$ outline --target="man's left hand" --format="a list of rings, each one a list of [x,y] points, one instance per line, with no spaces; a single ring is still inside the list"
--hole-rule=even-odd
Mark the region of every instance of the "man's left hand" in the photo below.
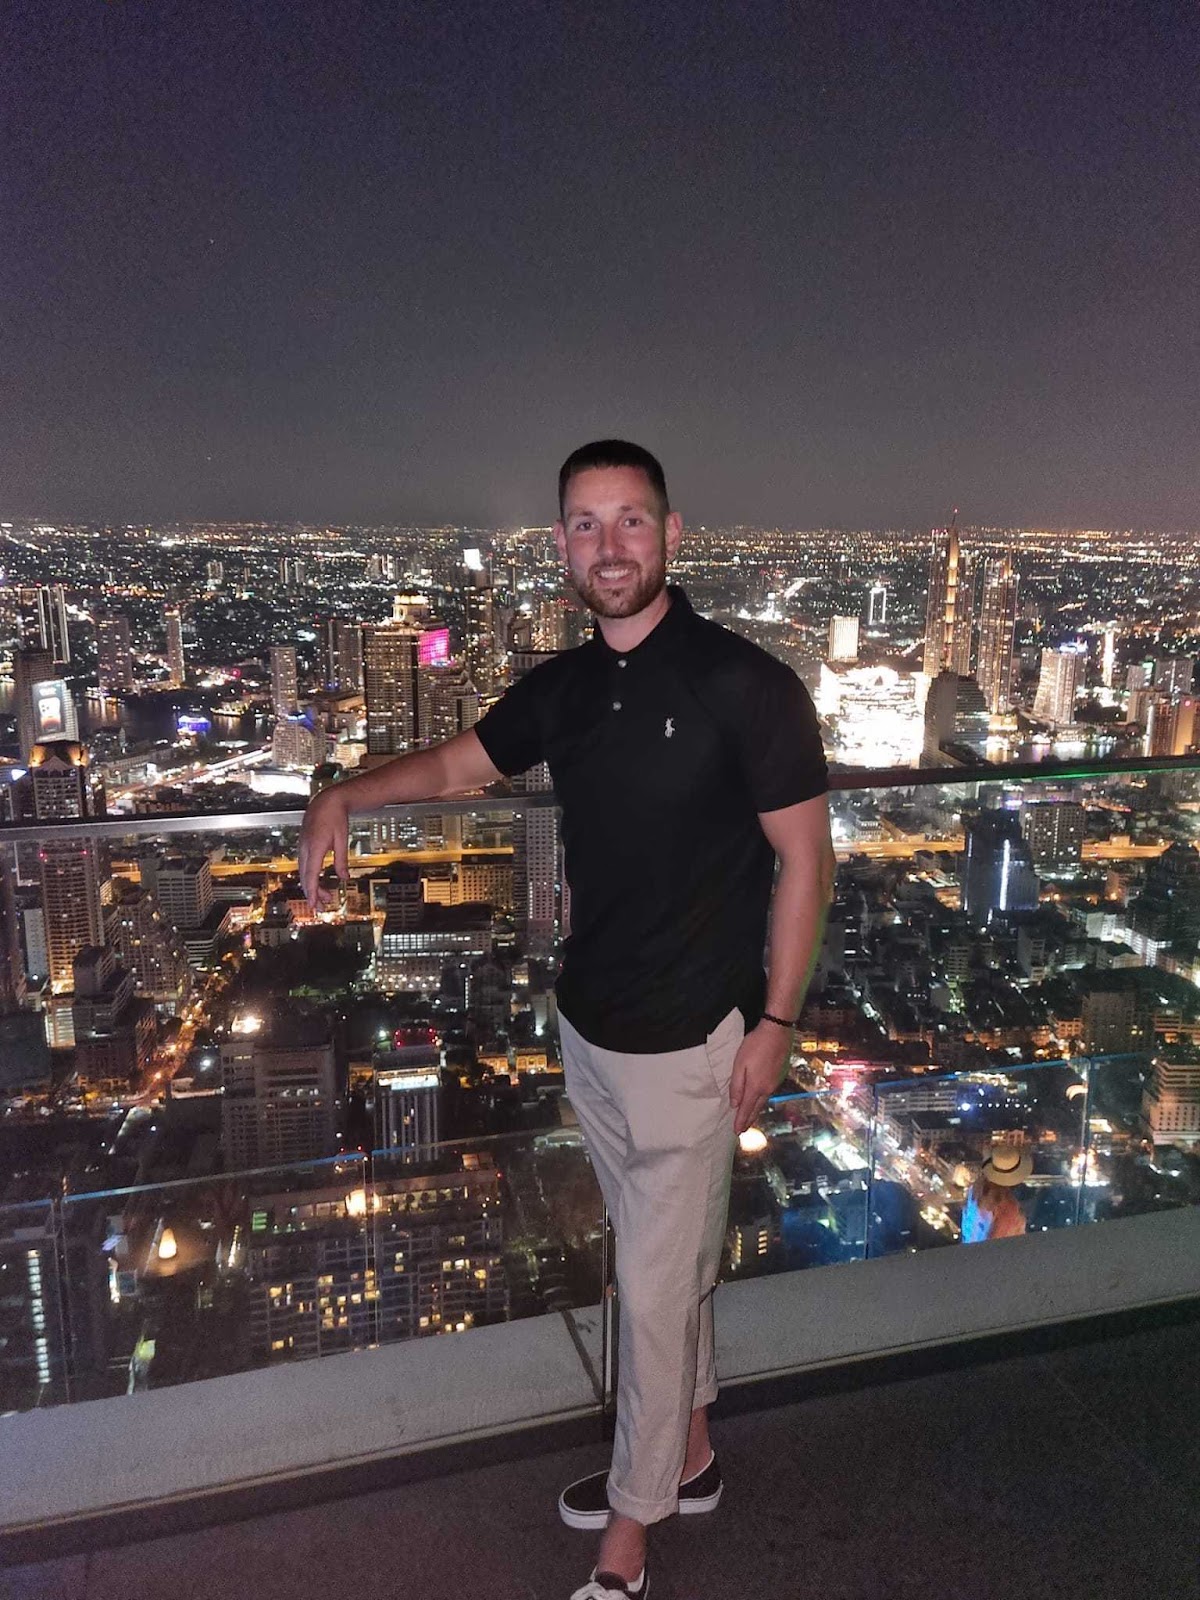
[[[735,1112],[735,1134],[740,1136],[756,1119],[778,1087],[788,1067],[790,1055],[791,1032],[773,1023],[761,1022],[744,1039],[735,1058],[730,1087],[730,1100]]]

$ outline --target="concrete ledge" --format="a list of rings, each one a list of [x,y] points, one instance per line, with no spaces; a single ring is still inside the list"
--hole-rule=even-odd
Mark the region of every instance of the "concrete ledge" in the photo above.
[[[570,1315],[549,1315],[450,1336],[418,1340],[113,1398],[28,1412],[0,1419],[0,1529],[7,1531],[132,1507],[420,1450],[439,1444],[599,1411],[599,1398],[589,1367],[599,1370],[600,1308],[590,1308]]]
[[[1029,1329],[1200,1296],[1200,1208],[1192,1207],[971,1246],[955,1246],[725,1285],[714,1298],[718,1372],[724,1381],[740,1382]]]

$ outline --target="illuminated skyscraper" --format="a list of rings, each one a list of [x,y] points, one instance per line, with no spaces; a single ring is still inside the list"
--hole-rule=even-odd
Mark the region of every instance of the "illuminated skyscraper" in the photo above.
[[[1037,909],[1039,886],[1027,844],[1021,834],[1017,814],[1007,811],[985,813],[968,824],[962,870],[962,906],[970,922],[978,926],[989,924],[997,915]]]
[[[868,596],[868,609],[867,626],[871,628],[885,625],[887,620],[887,603],[888,593],[886,587],[881,581],[871,587]]]
[[[19,642],[25,649],[49,651],[55,663],[61,665],[70,664],[70,652],[65,597],[62,585],[45,585],[37,587],[23,587],[18,590],[18,614]]]
[[[989,713],[1007,712],[1011,704],[1014,634],[1017,610],[1018,578],[1010,553],[998,558],[989,558],[984,562],[977,676]]]
[[[98,683],[101,690],[110,694],[134,688],[133,658],[130,623],[128,617],[120,614],[109,614],[99,618],[96,625],[98,664]]]
[[[1069,725],[1074,719],[1074,709],[1082,654],[1073,649],[1057,650],[1043,649],[1041,656],[1041,668],[1033,706],[1033,717],[1054,725]]]
[[[1190,656],[1161,656],[1154,659],[1153,684],[1155,689],[1171,696],[1190,693],[1193,685],[1195,666],[1195,659]]]
[[[235,1020],[221,1045],[222,1099],[222,1140],[227,1163],[233,1169],[319,1159],[337,1151],[341,1104],[333,1045],[326,1022],[297,1014],[276,1014],[264,1020],[250,1013]]]
[[[297,653],[295,646],[277,645],[270,648],[272,707],[275,718],[281,719],[295,714],[299,710]]]
[[[956,511],[949,529],[934,530],[930,564],[923,671],[931,679],[946,670],[969,676],[972,668],[972,646],[974,567],[971,556],[961,550]]]
[[[169,686],[173,688],[182,687],[186,682],[186,666],[183,641],[183,624],[182,613],[178,605],[170,605],[165,608],[164,614],[166,631],[166,655]]]
[[[1114,686],[1115,674],[1116,629],[1111,627],[1106,629],[1104,633],[1101,660],[1101,681],[1103,686],[1110,689]]]
[[[1198,735],[1197,716],[1198,700],[1190,694],[1182,694],[1172,698],[1168,694],[1151,691],[1149,695],[1144,751],[1147,756],[1175,756],[1187,754],[1194,746]]]
[[[854,662],[858,660],[859,642],[859,618],[855,616],[840,616],[836,615],[831,618],[829,630],[829,644],[828,659],[832,662]]]
[[[376,1062],[374,1079],[375,1129],[380,1148],[398,1152],[408,1161],[433,1159],[440,1139],[440,1115],[441,1081],[436,1048],[412,1047],[385,1052]]]
[[[422,687],[428,703],[428,742],[435,743],[444,741],[473,726],[479,719],[479,692],[463,667],[454,661],[444,665],[428,667],[422,674]]]
[[[324,624],[325,676],[326,687],[333,691],[345,693],[361,693],[363,689],[363,663],[362,632],[359,623],[339,618],[328,618]]]
[[[56,677],[52,652],[43,649],[29,650],[16,651],[13,658],[14,694],[18,741],[22,760],[28,764],[35,746],[52,742],[78,742],[77,712],[65,680]]]
[[[419,596],[396,596],[392,620],[366,624],[362,630],[368,754],[398,754],[427,745],[432,741],[429,669],[449,664],[449,628],[430,617],[428,602]]]
[[[497,652],[495,592],[478,551],[466,551],[464,555],[463,578],[464,583],[463,596],[464,628],[463,651],[468,674],[481,693],[488,694],[497,686]]]
[[[55,831],[39,847],[42,902],[49,975],[54,994],[70,992],[74,983],[73,962],[83,948],[104,945],[100,862],[96,843],[64,835]],[[86,751],[77,744],[63,742],[55,745],[33,747],[30,772],[35,816],[42,821],[103,814],[102,793],[90,781]]]
[[[985,756],[989,727],[988,711],[980,688],[974,677],[943,671],[929,687],[924,714],[925,726],[924,755],[934,761],[946,750],[963,760],[969,755],[981,759]]]
[[[1077,801],[1036,801],[1023,804],[1020,815],[1021,832],[1028,845],[1034,869],[1054,872],[1079,868],[1082,857],[1082,846],[1086,836],[1086,808]]]

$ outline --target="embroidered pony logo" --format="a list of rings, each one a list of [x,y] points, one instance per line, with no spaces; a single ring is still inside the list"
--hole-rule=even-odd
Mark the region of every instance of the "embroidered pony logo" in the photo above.
[[[671,738],[674,734],[675,730],[673,718],[668,717],[665,724],[664,737]]]

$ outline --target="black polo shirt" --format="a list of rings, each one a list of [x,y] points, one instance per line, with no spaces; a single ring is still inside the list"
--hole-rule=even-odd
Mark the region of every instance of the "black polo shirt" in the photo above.
[[[496,768],[511,776],[545,759],[560,801],[571,926],[556,990],[562,1012],[585,1038],[601,1047],[628,1052],[657,1052],[696,1046],[736,1004],[751,1027],[760,1017],[765,995],[764,944],[775,857],[757,816],[825,793],[827,776],[817,719],[808,693],[791,668],[741,636],[696,615],[682,590],[672,584],[670,610],[641,644],[622,654],[610,649],[597,627],[592,640],[537,667],[509,690],[474,729]]]

